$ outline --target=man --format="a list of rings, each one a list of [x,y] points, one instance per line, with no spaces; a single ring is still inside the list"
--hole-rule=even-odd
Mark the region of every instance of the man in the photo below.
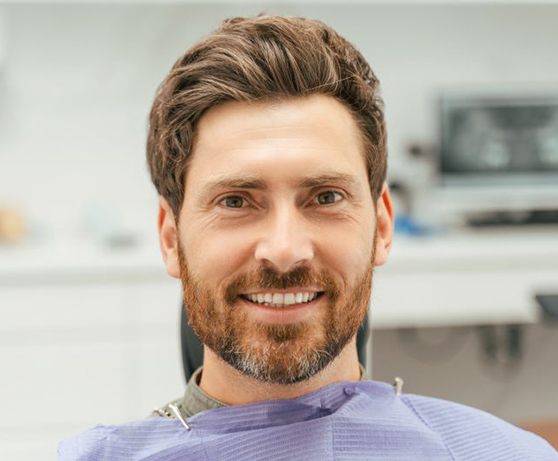
[[[392,241],[393,208],[386,182],[386,136],[377,79],[362,55],[334,31],[318,21],[277,17],[233,18],[181,56],[161,85],[151,112],[147,154],[152,179],[161,197],[158,224],[162,254],[169,275],[181,279],[191,325],[204,344],[204,364],[189,381],[185,396],[157,410],[151,418],[120,426],[99,426],[61,444],[60,459],[100,460],[329,459],[412,460],[557,460],[558,454],[541,439],[482,412],[448,402],[400,393],[401,389],[364,379],[357,357],[355,335],[366,314],[371,292],[373,268],[386,262]]]

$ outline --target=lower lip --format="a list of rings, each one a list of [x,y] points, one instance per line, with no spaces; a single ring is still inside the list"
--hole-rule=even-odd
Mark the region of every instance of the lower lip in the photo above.
[[[277,308],[251,302],[242,298],[239,298],[243,305],[247,306],[250,311],[250,315],[256,320],[266,323],[283,324],[296,323],[310,319],[316,309],[322,301],[324,295],[322,294],[312,301],[307,303],[295,304],[289,307]]]

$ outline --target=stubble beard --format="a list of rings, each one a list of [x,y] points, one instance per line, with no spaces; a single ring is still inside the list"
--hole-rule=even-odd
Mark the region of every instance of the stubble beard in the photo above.
[[[348,288],[344,294],[327,270],[316,273],[306,267],[300,267],[288,273],[280,274],[269,268],[261,268],[254,273],[241,275],[232,280],[221,292],[212,291],[190,271],[180,243],[178,252],[184,300],[191,326],[203,344],[209,348],[219,357],[244,375],[263,382],[278,384],[292,384],[304,381],[316,375],[334,360],[355,335],[367,312],[370,297],[373,271],[373,254],[365,271],[352,287]],[[245,309],[238,304],[240,294],[256,288],[265,290],[284,289],[303,286],[317,286],[323,290],[326,304],[318,322],[301,322],[290,324],[269,324],[250,319]]]

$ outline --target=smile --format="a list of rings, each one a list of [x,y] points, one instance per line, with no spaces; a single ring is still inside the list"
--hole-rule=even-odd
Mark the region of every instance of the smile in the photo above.
[[[323,294],[323,292],[313,291],[311,292],[281,293],[275,292],[268,292],[253,294],[246,294],[240,295],[242,298],[253,303],[265,306],[279,308],[289,307],[289,306],[309,303],[313,301]]]

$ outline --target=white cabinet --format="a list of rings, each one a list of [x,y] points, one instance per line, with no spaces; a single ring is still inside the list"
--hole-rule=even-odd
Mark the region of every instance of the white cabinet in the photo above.
[[[391,261],[375,271],[371,305],[371,321],[373,328],[390,328],[498,324],[531,323],[539,320],[541,311],[535,299],[535,293],[558,293],[558,228],[519,232],[471,232],[458,235],[441,236],[424,239],[395,241]]]
[[[455,270],[451,272],[427,270],[415,274],[407,273],[399,273],[379,274],[375,280],[376,286],[372,299],[371,322],[375,328],[425,327],[467,325],[530,323],[538,321],[540,317],[540,309],[535,299],[535,294],[552,290],[558,294],[558,271],[523,271],[518,269],[498,272],[486,270]]]
[[[0,406],[6,417],[0,425],[0,459],[55,459],[57,442],[62,438],[99,423],[113,423],[144,417],[155,407],[181,395],[184,390],[179,345],[179,316],[180,288],[177,281],[169,278],[150,279],[128,277],[126,281],[101,284],[84,281],[67,285],[61,284],[0,286],[0,347],[1,381]]]

